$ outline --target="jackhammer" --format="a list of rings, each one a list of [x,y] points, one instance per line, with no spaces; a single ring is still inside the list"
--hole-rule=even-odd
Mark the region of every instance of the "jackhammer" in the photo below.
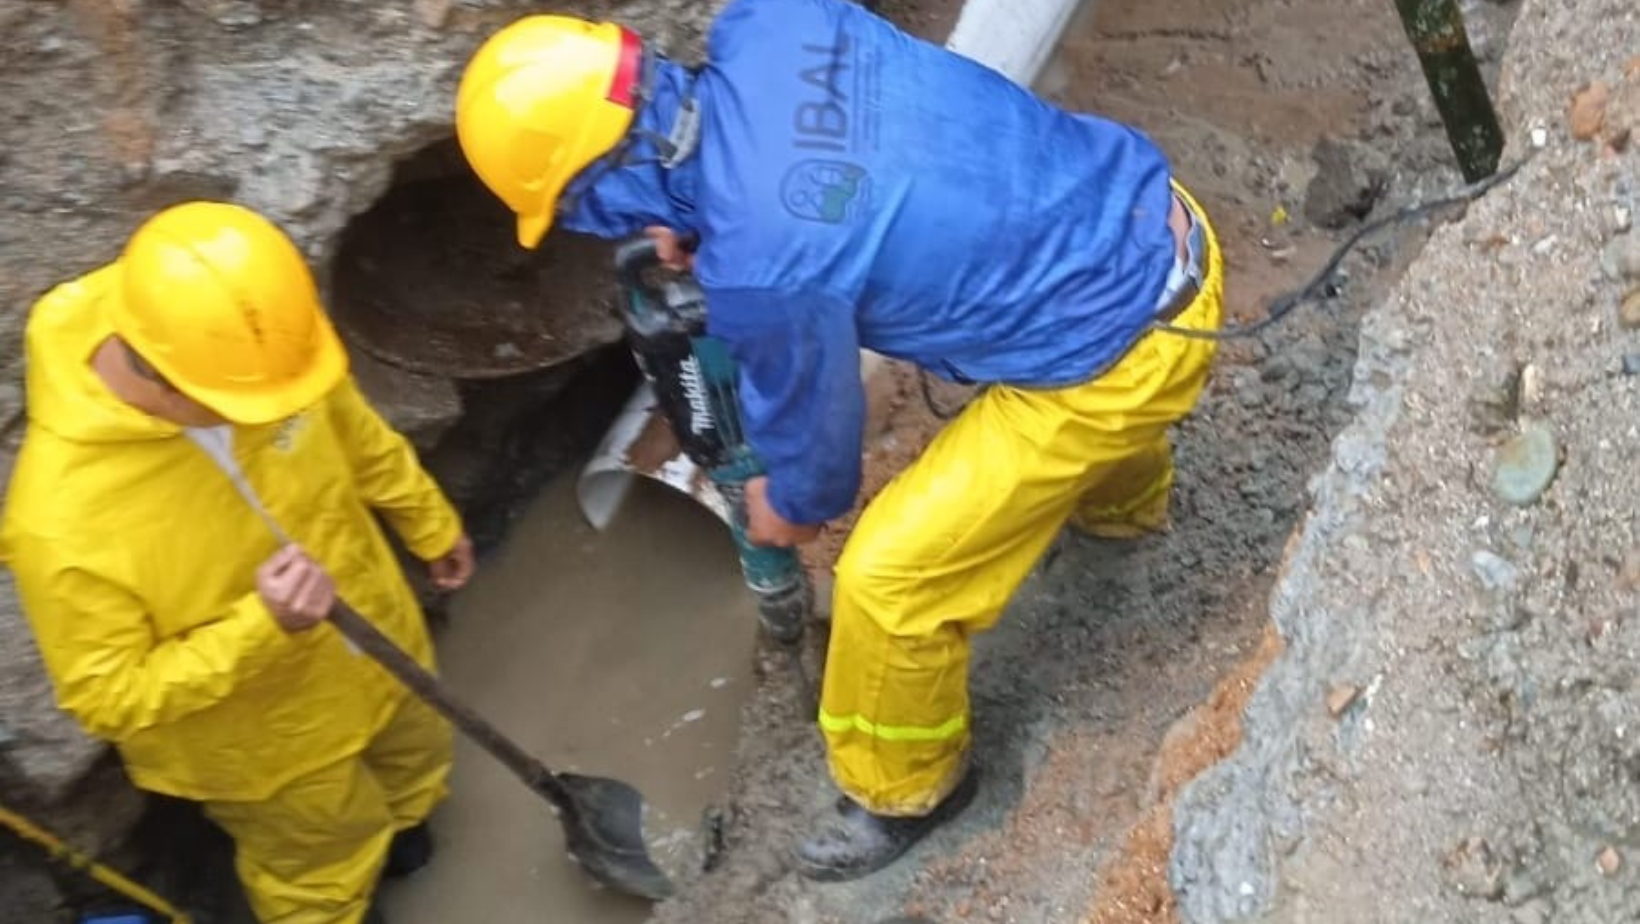
[[[706,335],[707,307],[702,289],[692,275],[664,267],[653,241],[644,236],[628,240],[617,249],[615,263],[622,294],[621,314],[630,348],[682,450],[708,476],[729,507],[729,522],[746,584],[757,597],[760,620],[773,640],[790,645],[801,639],[813,607],[813,588],[795,550],[757,546],[748,540],[745,484],[765,471],[745,437],[739,414],[737,368],[725,344]]]

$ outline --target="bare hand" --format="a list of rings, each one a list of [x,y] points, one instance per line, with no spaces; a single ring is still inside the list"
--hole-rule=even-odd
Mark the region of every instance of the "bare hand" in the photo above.
[[[463,533],[449,551],[442,556],[428,563],[429,573],[434,584],[441,590],[454,591],[465,585],[475,571],[475,558],[473,545],[469,537]]]
[[[278,624],[288,633],[302,632],[312,628],[327,618],[336,599],[335,584],[321,566],[294,544],[286,546],[259,567],[256,577],[258,593]]]
[[[768,480],[765,476],[749,480],[745,487],[745,502],[747,510],[747,535],[752,543],[762,546],[788,548],[813,540],[820,532],[820,524],[794,524],[782,517],[769,503],[767,494]]]
[[[645,234],[656,244],[656,254],[664,266],[675,271],[685,271],[692,270],[695,255],[683,247],[676,232],[664,226],[650,226],[645,229]]]

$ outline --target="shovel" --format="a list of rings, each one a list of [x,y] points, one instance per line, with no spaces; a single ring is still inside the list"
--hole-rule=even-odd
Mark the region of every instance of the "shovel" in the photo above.
[[[593,878],[617,891],[656,901],[672,894],[672,883],[649,857],[642,838],[643,797],[630,784],[607,778],[553,772],[463,703],[452,697],[438,680],[338,596],[327,621],[350,642],[509,769],[533,791],[551,803],[561,825],[569,853]],[[189,429],[186,434],[206,453],[282,545],[292,543],[287,532],[274,520],[233,459],[229,445],[207,430]]]
[[[358,649],[365,653],[511,771],[529,788],[550,802],[562,826],[568,852],[595,879],[613,889],[655,901],[671,895],[672,883],[648,856],[641,834],[643,797],[628,783],[608,778],[553,772],[471,709],[451,696],[437,679],[350,606],[338,598],[327,621]]]

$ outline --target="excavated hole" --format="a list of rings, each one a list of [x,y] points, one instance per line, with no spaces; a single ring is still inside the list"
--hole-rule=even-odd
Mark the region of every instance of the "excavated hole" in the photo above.
[[[1074,921],[1098,882],[1106,900],[1092,912],[1098,922],[1174,920],[1165,874],[1172,836],[1122,848],[1162,737],[1173,721],[1209,693],[1211,679],[1250,652],[1264,624],[1262,606],[1284,538],[1302,512],[1304,481],[1343,422],[1356,318],[1411,254],[1386,248],[1381,259],[1358,264],[1358,282],[1270,336],[1274,352],[1245,345],[1225,349],[1200,415],[1181,428],[1175,532],[1166,538],[1118,548],[1068,540],[984,646],[985,671],[976,678],[976,721],[997,781],[984,803],[931,848],[860,887],[815,889],[771,877],[767,860],[788,843],[805,813],[827,795],[807,711],[774,682],[758,694],[738,760],[722,755],[716,772],[733,770],[731,851],[717,874],[664,911],[662,920],[742,921],[816,918],[841,906],[914,912],[929,920],[966,920],[999,904]],[[505,547],[499,539],[528,501],[583,459],[636,381],[611,312],[607,250],[592,242],[556,235],[537,256],[518,249],[505,211],[469,175],[448,140],[405,159],[383,199],[345,231],[335,268],[338,325],[360,349],[397,367],[457,380],[466,412],[424,458],[462,508],[492,567],[506,554],[575,557],[597,541],[569,531],[547,544],[529,513]],[[1074,40],[1060,102],[1100,110],[1154,130],[1215,206],[1234,272],[1232,313],[1246,321],[1264,298],[1316,263],[1331,241],[1305,234],[1294,253],[1268,226],[1273,203],[1300,200],[1283,168],[1308,161],[1307,148],[1321,131],[1376,132],[1405,152],[1413,142],[1395,135],[1394,109],[1326,95],[1341,75],[1364,99],[1395,100],[1404,90],[1381,85],[1383,72],[1306,57],[1289,69],[1261,68],[1241,50],[1261,40],[1268,55],[1292,45],[1288,34],[1246,17],[1263,3],[1189,3],[1165,10],[1141,3],[1105,2],[1106,26]],[[560,696],[544,688],[501,696],[508,678],[537,675],[546,680],[583,658],[661,704],[656,685],[693,659],[680,642],[739,640],[741,633],[700,633],[681,599],[664,600],[670,653],[641,669],[625,643],[602,654],[531,634],[550,621],[590,628],[602,620],[627,642],[652,641],[629,617],[629,589],[661,579],[660,566],[692,548],[639,543],[634,533],[626,585],[603,593],[588,578],[551,583],[543,566],[499,607],[464,605],[440,642],[453,686],[493,692],[518,714],[499,717],[546,757],[571,753],[547,722],[562,714],[615,714],[626,708],[585,687]],[[484,877],[499,870],[531,877],[561,856],[550,842],[530,841],[508,851],[484,831],[466,845],[451,842],[434,872],[397,896],[394,920],[416,923],[439,894],[524,915],[563,913]],[[874,446],[875,490],[938,426],[918,411],[911,378],[896,383],[896,407]],[[1122,881],[1092,872],[1123,852],[1143,868],[1138,893],[1164,897],[1157,905],[1125,908]],[[543,839],[551,823],[527,795],[507,806]],[[1340,21],[1335,3],[1320,5],[1293,28]],[[153,853],[176,854],[179,826],[162,825]],[[626,774],[636,761],[591,759],[592,768]],[[1392,19],[1377,23],[1380,48],[1400,40]],[[598,728],[606,741],[630,746],[632,729]],[[489,772],[485,757],[467,755],[461,773]],[[716,575],[725,600],[739,599],[732,575]],[[1238,31],[1197,28],[1234,13]],[[675,721],[696,701],[671,704]],[[568,649],[568,665],[547,661]]]
[[[604,532],[590,528],[575,507],[574,479],[632,393],[640,377],[620,334],[608,244],[556,233],[533,255],[516,244],[510,215],[470,174],[452,141],[427,147],[398,165],[389,191],[345,230],[333,269],[336,323],[353,346],[393,367],[453,383],[463,409],[431,446],[420,447],[423,462],[456,504],[480,552],[480,572],[462,593],[445,599],[419,587],[436,635],[442,678],[457,696],[554,768],[611,775],[635,784],[647,798],[646,834],[657,863],[682,877],[701,866],[700,818],[727,785],[742,705],[752,691],[756,616],[727,530],[710,512],[672,490],[643,482]],[[381,894],[390,920],[415,924],[454,920],[475,902],[509,910],[532,908],[551,919],[634,924],[648,914],[645,906],[590,886],[566,857],[548,806],[477,748],[459,739],[451,796],[433,819],[440,862]],[[154,808],[140,836],[151,854],[180,852],[191,862],[150,872],[165,889],[207,909],[212,921],[251,924],[227,862],[232,846],[190,807],[166,802]],[[425,569],[406,554],[405,569],[415,584]]]
[[[444,678],[466,701],[552,765],[628,779],[647,797],[646,833],[656,862],[680,876],[700,867],[698,825],[702,810],[721,795],[739,728],[739,708],[751,691],[755,617],[726,528],[692,500],[655,484],[640,484],[606,531],[593,531],[575,506],[574,478],[631,394],[639,377],[620,335],[609,244],[555,231],[534,254],[517,245],[511,215],[474,179],[453,143],[444,140],[401,162],[385,196],[345,231],[335,266],[337,324],[358,347],[394,367],[454,381],[464,410],[422,459],[460,509],[482,556],[480,574],[458,597],[431,599]],[[545,807],[478,749],[460,741],[451,797],[433,821],[446,849],[439,865],[382,895],[390,919],[417,924],[451,920],[484,894],[500,908],[533,908],[562,919],[628,924],[645,916],[644,906],[591,888],[563,855]]]
[[[546,370],[498,379],[457,382],[465,412],[433,448],[423,453],[423,462],[461,510],[481,553],[499,547],[513,521],[536,494],[556,477],[572,477],[613,421],[638,381],[637,371],[624,344],[594,348],[580,357]]]

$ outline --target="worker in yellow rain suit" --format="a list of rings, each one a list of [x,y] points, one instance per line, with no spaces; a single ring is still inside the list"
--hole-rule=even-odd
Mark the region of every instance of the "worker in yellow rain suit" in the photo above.
[[[973,798],[967,674],[971,635],[993,626],[1020,582],[1068,519],[1100,535],[1130,536],[1165,525],[1172,468],[1166,429],[1193,407],[1207,376],[1214,345],[1159,329],[1165,325],[1208,331],[1220,325],[1222,263],[1203,209],[1174,181],[1163,153],[1133,127],[1056,108],[980,65],[906,35],[858,5],[839,0],[735,0],[712,25],[704,65],[688,69],[663,59],[623,26],[531,15],[496,33],[471,60],[455,100],[458,141],[477,175],[516,213],[519,244],[534,248],[552,225],[616,239],[647,230],[676,265],[692,267],[707,298],[708,332],[726,343],[738,364],[743,427],[769,474],[747,484],[748,535],[762,544],[792,546],[853,506],[860,484],[864,400],[858,358],[860,347],[914,362],[943,378],[990,386],[870,505],[837,565],[832,634],[819,717],[833,776],[846,797],[794,851],[798,869],[818,879],[851,879],[886,865]]]
[[[49,291],[34,307],[26,329],[28,429],[6,498],[0,542],[61,704],[92,734],[113,742],[137,786],[196,801],[235,841],[237,871],[261,922],[343,924],[381,920],[369,905],[378,876],[425,863],[431,847],[423,820],[444,794],[452,747],[448,725],[322,622],[339,594],[429,668],[434,655],[418,606],[372,513],[381,513],[444,588],[459,587],[472,572],[473,552],[457,515],[400,437],[368,406],[347,373],[347,356],[322,311],[312,276],[292,243],[274,224],[239,206],[195,201],[162,211],[138,229],[117,261]],[[223,465],[240,472],[294,544],[282,547],[234,487]]]

